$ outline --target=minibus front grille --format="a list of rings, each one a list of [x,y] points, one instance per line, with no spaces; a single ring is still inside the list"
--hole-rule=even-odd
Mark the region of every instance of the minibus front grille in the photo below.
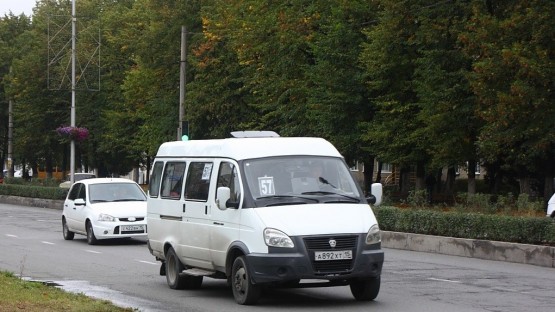
[[[352,235],[345,235],[343,236],[331,236],[305,237],[303,240],[305,245],[313,267],[314,273],[318,275],[341,274],[346,274],[351,272],[356,255],[358,240],[358,236]],[[352,250],[352,259],[340,260],[315,261],[315,252],[320,251],[342,251],[345,250]],[[335,243],[335,247],[331,247],[332,241]]]

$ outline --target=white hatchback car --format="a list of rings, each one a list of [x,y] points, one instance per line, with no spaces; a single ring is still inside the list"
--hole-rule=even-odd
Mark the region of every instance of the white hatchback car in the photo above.
[[[555,219],[555,193],[550,199],[548,202],[547,210],[547,214],[546,212],[547,217],[551,217]]]
[[[65,240],[72,240],[75,233],[87,236],[87,242],[92,245],[102,239],[125,238],[147,238],[147,230],[146,216],[147,208],[147,199],[143,190],[136,182],[121,178],[93,178],[75,182],[71,187],[64,203],[62,218],[63,236]]]

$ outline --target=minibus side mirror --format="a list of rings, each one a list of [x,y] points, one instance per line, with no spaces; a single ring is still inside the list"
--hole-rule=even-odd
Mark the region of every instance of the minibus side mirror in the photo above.
[[[229,187],[218,187],[217,191],[216,202],[217,205],[220,210],[225,210],[228,208],[238,209],[239,207],[239,201],[233,201],[229,198],[231,198],[231,191]]]
[[[230,197],[231,199],[231,191],[229,187],[221,186],[216,191],[216,204],[218,205],[218,209],[222,210],[226,210],[227,209],[226,204]]]
[[[217,189],[216,202],[217,205],[220,210],[226,210],[227,208],[227,203],[230,198],[230,188],[228,187],[218,187]]]
[[[78,198],[74,200],[74,205],[77,206],[82,206],[86,205],[85,200],[81,198]]]
[[[383,187],[381,183],[373,183],[371,186],[371,194],[367,197],[367,201],[371,204],[376,206],[380,205],[382,201],[383,191]]]

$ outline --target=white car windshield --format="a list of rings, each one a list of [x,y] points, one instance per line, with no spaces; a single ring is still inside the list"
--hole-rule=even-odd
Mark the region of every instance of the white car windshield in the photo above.
[[[320,202],[360,202],[360,194],[348,168],[341,158],[309,156],[284,156],[267,158],[246,160],[243,165],[248,187],[255,201],[272,199],[273,203],[264,203],[263,206],[283,204],[296,204]]]
[[[146,197],[143,192],[138,185],[131,183],[102,183],[98,184],[93,184],[89,185],[89,199],[91,203],[100,202],[130,201],[145,201]]]

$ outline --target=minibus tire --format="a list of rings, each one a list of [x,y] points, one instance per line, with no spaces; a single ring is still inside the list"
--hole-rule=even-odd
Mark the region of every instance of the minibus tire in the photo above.
[[[356,280],[350,281],[350,288],[352,293],[356,300],[361,301],[370,301],[375,299],[379,293],[381,281],[381,277],[379,275],[378,277]]]
[[[257,302],[261,295],[261,287],[258,285],[252,283],[249,273],[245,256],[240,256],[235,259],[232,266],[231,285],[234,297],[237,303],[243,305],[252,305]]]
[[[184,268],[183,264],[181,262],[171,246],[167,251],[165,264],[166,268],[166,278],[168,286],[172,289],[184,289],[186,285],[185,278],[181,274]]]

